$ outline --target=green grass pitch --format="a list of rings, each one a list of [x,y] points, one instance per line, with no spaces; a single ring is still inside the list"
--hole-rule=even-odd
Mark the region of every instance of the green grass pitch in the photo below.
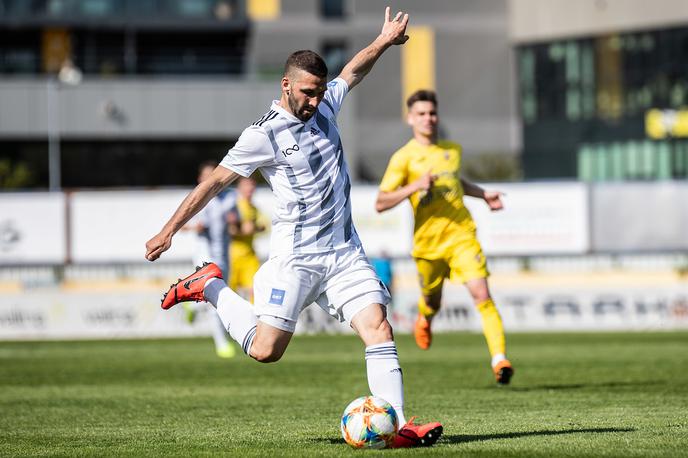
[[[461,333],[438,334],[430,352],[416,349],[410,336],[399,336],[398,346],[405,379],[407,416],[418,415],[421,420],[440,420],[445,426],[443,438],[432,448],[411,450],[353,451],[342,441],[338,427],[343,408],[354,398],[368,393],[362,345],[355,336],[296,336],[282,361],[264,366],[240,355],[229,361],[215,357],[210,339],[137,341],[33,342],[0,343],[0,456],[349,456],[362,453],[402,456],[556,457],[561,456],[688,456],[688,332],[664,333],[513,334],[509,336],[510,356],[517,369],[511,387],[495,387],[489,368],[487,350],[481,335]]]

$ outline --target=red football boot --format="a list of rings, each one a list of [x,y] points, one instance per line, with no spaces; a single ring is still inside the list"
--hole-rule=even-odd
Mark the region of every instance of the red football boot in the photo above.
[[[406,448],[422,446],[432,446],[439,438],[443,431],[443,427],[440,423],[436,422],[427,423],[422,425],[414,425],[413,420],[417,417],[412,417],[398,432],[393,444],[391,448]]]
[[[222,273],[219,267],[213,263],[204,263],[203,266],[197,267],[195,272],[183,279],[180,279],[170,287],[167,293],[163,297],[161,303],[161,307],[166,310],[181,302],[192,301],[200,302],[204,300],[204,286],[207,281],[212,278],[217,278],[222,279]]]

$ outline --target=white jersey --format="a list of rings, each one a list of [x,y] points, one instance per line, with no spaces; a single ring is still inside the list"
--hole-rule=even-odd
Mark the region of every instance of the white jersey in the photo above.
[[[244,176],[250,176],[255,170],[259,170],[270,186],[277,201],[272,221],[271,255],[298,253],[322,253],[346,246],[360,246],[360,241],[353,224],[351,212],[350,190],[351,184],[336,121],[343,100],[348,91],[348,86],[343,79],[337,78],[327,84],[327,91],[315,114],[306,122],[301,121],[273,101],[271,108],[263,117],[244,130],[234,147],[229,150],[220,165]]]
[[[233,212],[237,213],[235,192],[231,190],[224,190],[208,202],[206,206],[200,211],[192,221],[192,223],[201,223],[206,229],[197,235],[197,246],[194,262],[197,263],[208,261],[213,262],[219,266],[223,272],[225,279],[228,273],[229,265],[228,249],[231,238],[228,229],[228,222],[227,218],[229,213]]]

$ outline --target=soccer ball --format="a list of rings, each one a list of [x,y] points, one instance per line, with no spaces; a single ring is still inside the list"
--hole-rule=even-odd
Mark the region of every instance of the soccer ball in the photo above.
[[[386,400],[373,396],[363,396],[352,401],[345,409],[341,421],[341,429],[344,440],[351,446],[355,448],[369,448],[380,449],[391,445],[396,437],[398,426],[398,417],[393,407]]]

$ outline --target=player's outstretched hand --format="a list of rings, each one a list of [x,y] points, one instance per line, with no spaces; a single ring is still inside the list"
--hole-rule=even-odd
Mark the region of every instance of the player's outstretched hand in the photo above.
[[[410,38],[405,33],[409,19],[409,15],[402,12],[401,11],[396,14],[394,18],[391,18],[391,11],[389,5],[385,10],[385,20],[382,28],[381,35],[387,39],[391,45],[400,45],[405,43]]]
[[[485,191],[484,195],[484,199],[488,205],[491,211],[497,211],[503,209],[503,204],[501,200],[503,193],[496,191]]]
[[[146,254],[145,256],[148,261],[153,261],[159,258],[162,253],[170,248],[171,244],[171,237],[166,237],[163,233],[159,233],[151,239],[146,243]]]

